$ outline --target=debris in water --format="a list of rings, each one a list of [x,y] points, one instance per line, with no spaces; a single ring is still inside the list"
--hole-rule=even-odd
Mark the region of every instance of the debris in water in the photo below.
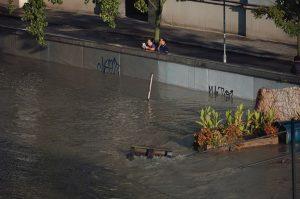
[[[156,148],[148,147],[136,146],[132,146],[129,153],[128,152],[127,157],[129,160],[133,160],[134,158],[134,156],[145,156],[149,159],[151,159],[154,157],[165,157],[172,158],[173,154],[171,150],[165,149]]]

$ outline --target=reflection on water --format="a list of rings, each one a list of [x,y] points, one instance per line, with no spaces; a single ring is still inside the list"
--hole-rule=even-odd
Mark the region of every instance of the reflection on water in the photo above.
[[[246,169],[239,169],[238,165],[279,154],[280,150],[276,146],[225,154],[207,154],[188,157],[183,156],[191,153],[192,135],[196,127],[194,122],[197,118],[197,111],[202,107],[209,105],[223,111],[230,107],[235,107],[242,102],[248,107],[252,107],[254,102],[235,99],[231,102],[220,98],[210,98],[207,93],[193,91],[154,82],[151,102],[146,101],[148,81],[125,77],[108,76],[96,71],[85,70],[51,63],[47,63],[1,54],[0,61],[0,105],[1,109],[0,122],[0,198],[177,198],[228,198],[243,198],[257,195],[251,186],[258,187],[264,183],[264,188],[257,192],[263,197],[272,196],[273,186],[281,186],[283,190],[277,196],[286,196],[290,188],[288,172],[290,165],[273,162],[270,170],[270,165]],[[161,159],[148,160],[140,158],[132,162],[126,160],[125,155],[132,144],[171,148],[177,157],[171,160]],[[281,172],[283,175],[273,175]]]

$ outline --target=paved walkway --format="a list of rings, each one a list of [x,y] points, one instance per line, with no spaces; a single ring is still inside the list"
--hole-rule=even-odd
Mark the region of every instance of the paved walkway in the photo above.
[[[47,30],[48,33],[59,34],[75,38],[83,39],[113,45],[132,48],[140,48],[141,43],[148,37],[153,36],[153,27],[145,22],[127,18],[118,19],[116,29],[110,29],[100,20],[98,16],[92,15],[64,12],[60,11],[48,10],[47,15],[49,23]],[[227,40],[228,44],[228,62],[234,64],[242,65],[246,67],[256,67],[278,72],[291,73],[292,65],[292,60],[296,52],[296,45],[274,42],[270,41],[254,40],[233,35],[229,35]],[[217,33],[199,31],[163,26],[161,32],[163,37],[167,39],[171,53],[174,54],[211,60],[216,61],[222,61],[223,53],[223,34]],[[19,17],[8,17],[5,13],[3,6],[0,10],[0,25],[15,27],[24,28],[24,24]]]

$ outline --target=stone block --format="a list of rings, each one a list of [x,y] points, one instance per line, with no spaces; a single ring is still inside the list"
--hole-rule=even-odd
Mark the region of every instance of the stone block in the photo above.
[[[289,87],[291,88],[277,89],[268,89],[264,88],[259,90],[256,101],[256,106],[255,108],[259,111],[265,113],[271,110],[272,108],[275,112],[275,116],[278,121],[287,121],[292,119],[293,118],[300,119],[300,88],[298,87]]]

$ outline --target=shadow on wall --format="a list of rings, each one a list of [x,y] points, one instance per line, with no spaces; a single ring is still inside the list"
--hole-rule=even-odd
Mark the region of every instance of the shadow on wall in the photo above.
[[[143,21],[148,21],[148,12],[142,13],[137,10],[134,6],[134,2],[136,1],[131,0],[127,0],[125,1],[126,13],[126,17],[131,18],[132,18]],[[148,4],[148,0],[146,2],[147,6]]]
[[[234,12],[238,12],[238,35],[245,36],[246,36],[247,23],[246,18],[247,20],[246,15],[246,9],[242,6],[244,5],[238,5],[240,6],[236,6],[232,7],[232,11]],[[248,0],[240,0],[240,3],[244,4],[248,4]]]
[[[94,12],[94,14],[99,15],[100,13],[100,8],[99,3],[95,3]]]
[[[136,1],[130,0],[126,0],[125,3],[125,7],[126,17],[135,19],[143,21],[148,21],[148,12],[144,13],[142,13],[139,11],[134,7],[134,2]],[[100,13],[100,7],[99,3],[96,3],[95,6],[94,10],[94,14],[99,15]],[[146,2],[148,6],[148,1],[146,1]]]

